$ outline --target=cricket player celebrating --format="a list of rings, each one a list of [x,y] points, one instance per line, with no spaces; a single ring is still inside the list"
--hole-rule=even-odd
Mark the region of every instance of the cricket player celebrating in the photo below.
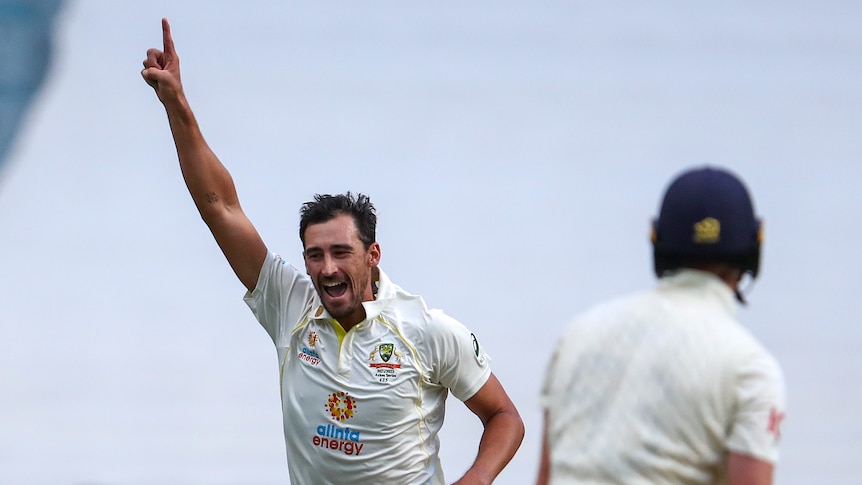
[[[397,287],[379,267],[381,248],[376,239],[376,212],[368,197],[362,194],[318,195],[300,209],[299,235],[303,244],[304,271],[297,269],[269,250],[240,206],[231,176],[207,144],[183,92],[177,55],[167,20],[162,20],[163,50],[148,49],[142,75],[165,107],[184,180],[201,215],[240,281],[248,289],[244,299],[273,341],[279,357],[284,431],[291,483],[295,485],[388,484],[445,485],[440,459],[438,434],[443,424],[446,398],[450,392],[476,414],[484,426],[474,463],[455,484],[490,484],[512,458],[523,439],[524,426],[516,408],[489,367],[489,357],[466,326],[438,310],[428,309],[422,299]]]

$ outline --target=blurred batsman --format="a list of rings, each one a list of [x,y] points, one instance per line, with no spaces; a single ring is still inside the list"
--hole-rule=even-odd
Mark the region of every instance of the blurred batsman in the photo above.
[[[784,409],[784,384],[781,369],[774,358],[735,318],[739,302],[744,302],[740,282],[758,275],[763,230],[748,192],[741,180],[727,170],[707,167],[687,170],[669,184],[652,228],[655,275],[660,279],[653,289],[597,305],[574,319],[558,342],[547,371],[541,397],[544,414],[543,444],[537,484],[677,484],[771,485]]]
[[[299,234],[303,247],[304,272],[270,251],[241,208],[232,177],[205,141],[181,85],[179,62],[167,20],[162,20],[163,50],[149,49],[141,73],[165,107],[185,183],[200,213],[239,280],[246,288],[245,301],[274,343],[278,354],[284,435],[292,485],[377,484],[446,484],[439,458],[439,432],[443,425],[446,399],[450,392],[479,418],[484,427],[474,463],[455,484],[491,484],[515,454],[525,431],[520,415],[490,367],[489,358],[475,336],[464,325],[439,310],[428,309],[422,299],[397,287],[380,268],[381,248],[376,239],[376,210],[367,196],[361,194],[317,195],[300,209]]]

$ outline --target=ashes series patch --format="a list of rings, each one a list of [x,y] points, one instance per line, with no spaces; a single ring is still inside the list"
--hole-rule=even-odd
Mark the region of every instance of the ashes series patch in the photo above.
[[[369,366],[374,370],[377,381],[383,383],[390,382],[397,378],[401,368],[400,362],[404,357],[402,353],[396,349],[394,343],[384,343],[378,345],[370,352],[369,359]]]

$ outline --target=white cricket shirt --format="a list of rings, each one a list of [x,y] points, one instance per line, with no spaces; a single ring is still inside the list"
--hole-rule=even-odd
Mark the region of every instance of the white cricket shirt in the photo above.
[[[265,261],[255,289],[243,298],[276,345],[280,367],[284,430],[291,481],[294,485],[361,483],[422,484],[444,485],[444,478],[438,455],[438,433],[443,423],[446,399],[449,389],[459,400],[467,400],[477,392],[490,376],[489,357],[479,346],[475,336],[460,323],[438,310],[428,310],[420,296],[410,295],[391,282],[381,270],[376,300],[363,303],[368,318],[347,332],[325,310],[308,276],[272,253]]]
[[[732,451],[774,463],[777,459],[779,427],[785,404],[783,376],[776,361],[735,318],[737,306],[732,290],[713,274],[692,270],[685,270],[661,279],[654,290],[599,305],[575,319],[559,342],[550,363],[542,392],[542,405],[547,412],[552,484],[722,484],[726,452]]]

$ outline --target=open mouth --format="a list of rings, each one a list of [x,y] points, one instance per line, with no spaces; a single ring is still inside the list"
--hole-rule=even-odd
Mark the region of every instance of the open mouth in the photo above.
[[[347,290],[348,286],[346,282],[342,282],[340,283],[326,283],[322,285],[325,293],[329,296],[335,298],[339,297],[345,294]]]

